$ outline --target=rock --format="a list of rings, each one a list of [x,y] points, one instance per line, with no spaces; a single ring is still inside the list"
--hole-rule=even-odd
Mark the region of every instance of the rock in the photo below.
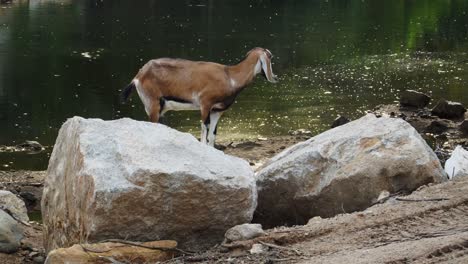
[[[295,136],[305,136],[309,137],[313,136],[313,133],[309,130],[303,129],[299,129],[297,130],[289,131],[289,134]]]
[[[18,145],[15,147],[19,150],[17,151],[24,151],[34,154],[38,153],[44,150],[45,149],[39,142],[35,141],[25,141],[25,142]]]
[[[25,204],[22,200],[12,193],[8,191],[2,190],[0,190],[0,208],[2,208],[8,210],[8,212],[12,214],[12,216],[19,220],[24,222],[28,222],[29,220],[27,213],[27,210]]]
[[[36,263],[42,263],[40,264],[44,263],[44,257],[42,256],[37,256],[33,258],[33,261]]]
[[[349,118],[342,116],[340,116],[336,118],[333,122],[331,126],[331,128],[334,128],[345,124],[351,121],[349,120],[351,119],[347,119]]]
[[[446,161],[445,166],[445,171],[450,179],[457,177],[468,176],[468,151],[467,151],[461,146],[457,146],[448,160]]]
[[[430,118],[432,115],[432,113],[430,109],[424,108],[425,109],[419,110],[416,114],[417,116],[421,118]],[[404,115],[402,112],[401,115]]]
[[[432,182],[442,182],[447,178],[435,154],[414,128],[404,120],[386,117],[377,118],[370,113],[360,119],[327,131],[308,140],[290,147],[268,161],[257,173],[258,205],[253,221],[268,227],[283,225],[304,224],[309,219],[315,216],[330,217],[340,213],[351,212],[364,209],[372,204],[384,190],[394,193],[400,191],[412,191],[425,184]]]
[[[169,239],[178,241],[182,248],[197,250],[222,242],[225,231],[235,225],[251,221],[257,198],[255,179],[252,170],[247,162],[239,158],[233,157],[201,143],[192,135],[179,132],[164,125],[137,121],[126,118],[112,121],[74,117],[66,122],[61,128],[49,162],[42,200],[43,223],[45,248],[49,251],[56,248],[70,246],[77,243],[95,242],[111,238],[117,238],[138,241],[147,241]]]
[[[429,103],[431,99],[431,97],[423,93],[412,90],[406,90],[401,94],[400,99],[400,105],[403,106],[413,107],[422,108],[426,107]]]
[[[231,228],[225,233],[225,237],[228,242],[252,239],[256,237],[261,236],[266,234],[263,230],[261,225],[259,224],[241,224],[243,225],[238,225]]]
[[[381,192],[378,197],[374,203],[380,203],[386,201],[390,196],[390,192],[389,192],[386,190],[385,190]]]
[[[55,249],[49,253],[44,263],[47,264],[85,263],[127,263],[130,259],[132,264],[155,263],[171,259],[174,255],[175,251],[167,250],[164,251],[151,249],[124,244],[107,242],[108,243],[73,245],[72,247]],[[142,243],[145,246],[169,249],[173,249],[177,246],[177,242],[173,241],[155,241]],[[89,250],[84,251],[83,247]]]
[[[0,210],[0,252],[7,253],[12,253],[17,251],[21,246],[20,242],[23,237],[23,232],[21,228],[19,223],[3,210]]]
[[[460,129],[463,133],[468,135],[468,119],[466,120],[465,120],[461,123],[459,129],[460,127]]]
[[[253,254],[261,254],[265,252],[266,250],[264,245],[260,244],[253,244],[251,250],[250,248],[250,253]]]
[[[40,207],[40,203],[42,195],[42,188],[38,187],[30,186],[23,186],[19,194],[25,203],[26,207],[28,211],[29,212],[33,211],[40,212],[41,208]]]
[[[464,106],[461,103],[448,101],[441,99],[437,104],[432,110],[432,114],[442,118],[461,118],[463,117],[466,110]]]
[[[448,130],[449,129],[449,125],[448,122],[441,120],[434,120],[426,127],[424,131],[428,133],[439,134],[440,134]]]

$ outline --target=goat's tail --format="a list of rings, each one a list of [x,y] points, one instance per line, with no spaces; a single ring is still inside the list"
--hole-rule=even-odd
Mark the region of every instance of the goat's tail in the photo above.
[[[121,94],[121,99],[122,103],[125,103],[133,90],[136,89],[135,80],[131,80],[133,81],[125,87]]]

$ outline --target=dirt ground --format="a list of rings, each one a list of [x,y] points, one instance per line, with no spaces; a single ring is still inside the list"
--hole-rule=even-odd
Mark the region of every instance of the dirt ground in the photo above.
[[[188,256],[180,256],[166,263],[360,263],[468,263],[468,177],[436,185],[423,186],[409,196],[394,196],[361,212],[347,213],[326,219],[312,218],[306,226],[283,227],[267,230],[267,235],[249,241],[219,245],[208,251]],[[254,169],[260,167],[265,161],[289,146],[312,137],[309,133],[302,131],[294,135],[240,142],[223,142],[216,147],[228,154],[246,159]],[[423,135],[434,136],[436,152],[443,162],[456,144],[468,145],[468,137],[457,132],[455,123],[447,120],[448,128],[442,133],[431,133],[424,130],[436,119],[409,111],[405,111],[391,106],[382,106],[375,109],[375,113],[400,115],[414,126]],[[20,171],[10,172],[0,171],[0,189],[7,189],[19,195],[25,200],[34,220],[40,209],[40,202],[45,172]],[[30,226],[23,226],[25,230],[25,239],[21,250],[13,254],[0,254],[0,263],[10,264],[23,263],[41,263],[45,258],[42,243],[42,228],[40,223],[32,221]],[[251,254],[250,249],[255,244],[259,252]]]
[[[362,212],[343,214],[328,219],[312,218],[306,226],[284,227],[267,230],[267,235],[256,239],[236,244],[220,246],[206,253],[175,259],[167,263],[184,263],[188,262],[215,263],[352,263],[468,263],[468,177],[432,186],[423,186],[409,196],[393,196],[384,203],[375,205]],[[254,244],[262,244],[263,252],[256,254],[249,253],[249,249]]]

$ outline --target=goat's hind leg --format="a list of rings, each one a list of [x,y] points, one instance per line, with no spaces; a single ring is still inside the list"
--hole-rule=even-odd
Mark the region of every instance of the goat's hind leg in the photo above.
[[[210,124],[210,113],[209,109],[205,108],[201,108],[201,121],[202,119],[201,128],[201,133],[200,142],[204,144],[207,144],[208,129]]]

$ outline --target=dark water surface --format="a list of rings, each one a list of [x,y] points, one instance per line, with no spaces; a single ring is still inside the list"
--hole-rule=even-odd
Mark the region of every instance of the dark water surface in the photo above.
[[[0,5],[0,145],[14,145],[27,140],[36,140],[49,147],[43,154],[0,153],[0,169],[46,169],[49,153],[62,123],[68,118],[76,115],[106,119],[129,117],[140,120],[148,119],[136,94],[128,105],[119,104],[119,90],[125,86],[147,60],[159,57],[179,57],[188,59],[214,61],[226,64],[236,64],[250,48],[258,46],[269,48],[275,55],[273,68],[281,81],[276,85],[268,83],[260,77],[238,97],[237,101],[220,121],[218,137],[223,140],[283,135],[294,129],[305,128],[317,133],[326,129],[339,113],[355,118],[378,104],[394,102],[401,90],[411,88],[431,92],[435,99],[442,97],[468,104],[468,0],[367,0],[241,1],[237,0],[159,1],[142,0],[136,1],[17,1]],[[199,112],[168,112],[165,121],[169,126],[199,135]]]

